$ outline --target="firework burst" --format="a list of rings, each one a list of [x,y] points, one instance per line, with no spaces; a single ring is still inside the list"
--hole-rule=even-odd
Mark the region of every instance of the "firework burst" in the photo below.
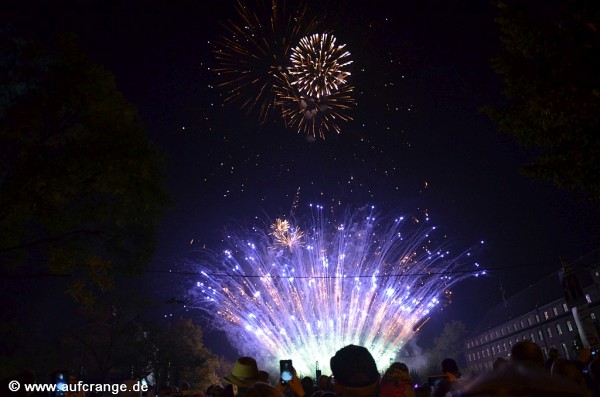
[[[284,77],[292,48],[303,36],[313,31],[318,23],[317,19],[308,17],[306,5],[294,3],[289,8],[284,1],[273,0],[265,1],[257,0],[255,7],[249,7],[239,0],[236,7],[239,20],[224,22],[225,34],[216,40],[213,52],[218,65],[213,69],[224,80],[218,85],[223,89],[226,102],[238,102],[247,113],[258,112],[259,121],[264,122],[274,105],[276,92],[275,87],[288,83]]]
[[[348,84],[343,85],[338,91],[333,92],[327,96],[323,96],[319,98],[301,94],[289,84],[279,86],[275,103],[281,108],[282,116],[285,121],[287,126],[294,126],[298,132],[315,137],[319,137],[324,140],[327,132],[341,133],[341,128],[338,122],[347,122],[353,119],[347,112],[353,107],[355,102],[352,96],[353,87]]]
[[[258,228],[229,235],[230,248],[221,255],[210,255],[200,268],[200,279],[191,293],[197,306],[213,316],[218,328],[223,329],[241,353],[256,357],[265,368],[272,369],[280,359],[291,358],[299,374],[312,374],[317,360],[327,374],[329,359],[339,348],[351,343],[366,346],[371,352],[381,368],[385,368],[424,322],[443,301],[450,287],[476,272],[478,266],[467,252],[452,256],[444,247],[444,241],[436,243],[435,227],[426,226],[426,222],[415,223],[409,218],[383,219],[374,218],[371,208],[345,213],[343,223],[330,222],[322,216],[322,209],[317,209],[305,227],[305,245],[292,250],[273,249],[268,231]]]
[[[347,79],[350,74],[345,68],[352,63],[349,52],[344,49],[346,45],[337,45],[335,36],[326,33],[303,37],[300,41],[299,45],[293,49],[290,57],[292,65],[288,70],[291,77],[291,84],[297,88],[300,94],[318,98],[329,96],[339,91],[341,87],[347,83]]]
[[[276,245],[288,248],[290,251],[297,248],[301,247],[303,244],[302,238],[304,234],[299,227],[290,225],[289,221],[277,218],[274,224],[270,226],[272,231],[271,234]]]
[[[355,102],[352,96],[353,87],[347,80],[351,73],[346,68],[353,62],[349,59],[350,53],[345,50],[345,45],[337,45],[335,36],[327,33],[310,35],[302,38],[298,46],[293,49],[290,57],[291,65],[288,69],[288,74],[283,76],[287,81],[276,88],[276,104],[280,106],[287,125],[296,126],[299,133],[303,133],[324,139],[326,132],[341,132],[339,121],[349,121],[353,119],[348,114],[348,110],[352,108]]]

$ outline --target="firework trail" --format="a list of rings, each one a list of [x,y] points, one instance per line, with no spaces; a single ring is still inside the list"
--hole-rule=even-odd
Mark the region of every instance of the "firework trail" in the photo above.
[[[437,242],[435,227],[427,225],[428,221],[416,222],[416,218],[376,219],[371,209],[347,211],[341,223],[329,221],[323,216],[322,207],[316,207],[311,218],[301,229],[290,220],[289,227],[303,230],[303,244],[291,249],[279,245],[269,231],[269,226],[228,234],[229,249],[220,255],[211,254],[198,265],[200,277],[191,293],[195,306],[211,314],[217,327],[225,331],[231,342],[241,354],[254,356],[266,368],[274,369],[278,360],[291,358],[299,374],[313,374],[315,362],[328,374],[329,358],[340,348],[351,343],[365,346],[371,351],[380,369],[384,369],[420,327],[449,296],[449,288],[464,279],[481,271],[469,252],[453,255],[446,250],[444,241]]]

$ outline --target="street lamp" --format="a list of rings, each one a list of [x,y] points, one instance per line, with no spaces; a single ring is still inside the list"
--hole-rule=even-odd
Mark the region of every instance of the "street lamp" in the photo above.
[[[173,328],[174,324],[173,325],[174,318],[173,314],[175,310],[175,304],[181,305],[185,305],[185,301],[173,297],[164,303],[171,304],[171,309],[170,318],[171,316],[170,325],[169,347],[168,354],[168,360],[167,375],[166,386],[170,388],[171,373],[172,351]]]

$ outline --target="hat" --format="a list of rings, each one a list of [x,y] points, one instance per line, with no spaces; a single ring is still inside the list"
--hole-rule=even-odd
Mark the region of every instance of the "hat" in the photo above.
[[[231,374],[223,377],[224,380],[234,385],[244,388],[248,387],[261,380],[256,360],[250,357],[239,357],[232,368]]]
[[[330,360],[330,365],[335,381],[347,387],[361,388],[375,384],[379,379],[379,373],[375,362],[371,354],[365,347],[353,345],[348,345],[337,351],[335,355]]]

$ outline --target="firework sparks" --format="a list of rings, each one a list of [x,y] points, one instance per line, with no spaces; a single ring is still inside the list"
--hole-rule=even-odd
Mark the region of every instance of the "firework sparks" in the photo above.
[[[299,374],[311,374],[316,361],[320,362],[326,374],[330,357],[340,348],[351,343],[365,346],[369,349],[381,368],[385,368],[443,300],[447,290],[460,281],[474,274],[477,265],[468,252],[452,255],[444,249],[445,242],[435,243],[435,227],[428,227],[425,222],[416,224],[409,218],[377,220],[368,209],[345,214],[343,223],[328,222],[318,209],[306,226],[305,245],[293,250],[273,250],[268,233],[256,228],[230,237],[231,248],[218,258],[211,256],[207,266],[200,268],[201,278],[192,292],[197,306],[214,316],[218,327],[224,330],[241,353],[256,357],[267,368],[274,368],[279,359],[291,358]],[[283,232],[291,227],[282,221],[274,228]]]
[[[247,113],[258,112],[259,121],[264,122],[274,105],[276,92],[275,87],[288,83],[284,77],[292,48],[301,38],[315,28],[318,23],[317,19],[308,17],[306,4],[293,4],[293,11],[287,6],[285,1],[272,0],[268,1],[257,0],[255,7],[248,7],[239,0],[236,7],[239,17],[238,21],[228,21],[223,24],[226,32],[216,41],[213,53],[218,64],[213,70],[224,80],[218,85],[225,90],[225,102],[240,102],[242,107]]]
[[[347,80],[351,73],[345,69],[353,62],[349,59],[350,53],[344,49],[346,45],[337,45],[335,36],[327,33],[304,36],[300,41],[299,45],[294,48],[290,57],[291,65],[288,69],[288,74],[282,76],[288,82],[275,88],[277,94],[275,103],[282,108],[282,115],[288,125],[296,126],[299,132],[325,139],[325,132],[341,132],[338,122],[353,120],[346,112],[352,108],[355,102],[352,96],[353,87]]]
[[[287,220],[282,220],[278,218],[275,222],[271,227],[272,231],[271,236],[272,234],[275,244],[280,246],[287,247],[290,251],[296,248],[303,246],[302,238],[304,234],[299,227],[292,227]]]
[[[340,121],[346,122],[352,120],[352,117],[346,112],[352,108],[355,102],[352,96],[353,87],[347,83],[338,91],[332,93],[331,95],[318,98],[299,94],[294,88],[289,85],[283,85],[277,88],[279,91],[276,100],[276,104],[281,107],[282,115],[288,126],[295,126],[298,132],[315,137],[319,137],[325,139],[326,132],[330,132],[341,133],[341,128],[338,123]]]
[[[349,59],[350,53],[344,50],[345,45],[337,45],[335,36],[325,33],[303,37],[298,46],[293,49],[290,57],[292,65],[289,69],[292,85],[296,86],[300,94],[318,98],[329,96],[339,91],[341,86],[345,85],[350,72],[343,69],[353,62]]]

